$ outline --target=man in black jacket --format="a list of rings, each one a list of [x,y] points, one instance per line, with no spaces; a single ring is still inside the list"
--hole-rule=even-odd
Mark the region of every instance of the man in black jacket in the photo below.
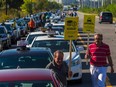
[[[64,55],[62,51],[58,50],[54,52],[54,60],[46,66],[46,68],[51,69],[53,70],[60,80],[64,86],[65,87],[67,87],[67,78],[66,80],[67,76],[69,76],[71,77],[72,75],[72,71],[70,71],[68,70],[68,66],[66,62],[63,61],[63,59]]]

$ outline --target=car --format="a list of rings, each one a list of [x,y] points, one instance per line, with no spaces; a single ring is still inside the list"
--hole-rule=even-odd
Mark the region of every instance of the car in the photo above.
[[[21,30],[17,27],[15,26],[17,25],[15,21],[11,20],[4,23],[7,24],[8,24],[12,26],[13,32],[15,39],[15,41],[19,39],[21,36],[20,34]]]
[[[7,30],[9,35],[10,35],[11,40],[11,44],[14,44],[16,40],[15,33],[14,35],[14,30],[11,24],[7,22],[3,23],[5,24],[1,24],[1,25],[6,27]]]
[[[51,22],[52,25],[51,29],[56,32],[56,34],[64,35],[62,34],[64,34],[65,22],[61,22],[61,21],[57,23],[55,23]],[[48,27],[49,23],[46,23],[44,27],[48,29],[50,28]]]
[[[35,37],[39,36],[43,36],[47,35],[47,32],[37,31],[35,32],[31,32],[27,35],[26,40],[27,42],[28,40],[28,45],[31,44],[31,43]]]
[[[69,49],[70,41],[68,40],[64,40],[64,36],[62,35],[54,35],[53,37],[43,36],[35,37],[30,46],[31,47],[47,47],[51,49],[52,53],[53,53],[57,50],[62,50],[64,53],[64,61],[66,61],[69,66],[69,62],[70,58],[69,60],[70,54]],[[71,80],[77,80],[81,81],[82,79],[82,66],[80,52],[81,51],[85,49],[82,47],[76,47],[74,43],[74,41],[72,41],[72,62],[71,60],[72,64],[71,69],[73,73],[73,77],[72,75]]]
[[[7,30],[5,26],[0,25],[0,35],[2,47],[1,50],[4,49],[9,48],[11,45],[11,40],[10,35]]]
[[[38,69],[32,68],[30,69],[14,69],[0,70],[0,87],[64,87],[58,78],[52,70],[48,69]]]
[[[21,36],[25,36],[27,32],[27,25],[23,18],[19,18],[21,19],[15,20],[16,22],[16,28],[19,28],[20,30],[20,34]]]
[[[51,27],[62,27],[64,30],[65,26],[65,22],[58,21],[60,22],[56,23],[52,22],[51,23],[53,26]],[[44,27],[48,28],[48,25],[49,23],[46,23]]]
[[[23,68],[45,68],[47,64],[51,62],[53,60],[53,56],[50,49],[49,48],[41,47],[36,48],[32,47],[33,48],[28,48],[26,47],[26,43],[22,43],[20,40],[17,44],[20,44],[20,45],[18,45],[19,47],[12,49],[2,50],[4,51],[0,52],[0,70],[3,69],[8,69]],[[21,44],[22,46],[20,47]]]
[[[99,23],[106,22],[108,22],[112,24],[113,22],[113,14],[110,12],[101,12],[99,16]]]

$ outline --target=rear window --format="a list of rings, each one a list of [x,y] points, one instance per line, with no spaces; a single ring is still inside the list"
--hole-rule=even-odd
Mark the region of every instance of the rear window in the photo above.
[[[103,13],[103,16],[108,16],[112,17],[112,13]]]
[[[0,56],[0,69],[11,69],[12,68],[13,69],[18,67],[23,68],[45,68],[48,63],[52,61],[53,58],[52,57],[48,52],[39,52],[35,53],[35,51],[27,54],[25,52],[24,54],[19,52],[19,54],[15,55],[10,54],[8,55]]]

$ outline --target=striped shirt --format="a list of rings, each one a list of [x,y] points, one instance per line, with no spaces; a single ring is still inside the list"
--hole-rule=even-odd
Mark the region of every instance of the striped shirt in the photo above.
[[[97,46],[96,43],[92,43],[91,45],[90,43],[88,50],[87,49],[87,54],[90,55],[91,59],[90,60],[90,64],[96,66],[103,66],[107,65],[107,56],[111,55],[110,54],[110,50],[108,45],[104,43],[103,42],[101,46]]]

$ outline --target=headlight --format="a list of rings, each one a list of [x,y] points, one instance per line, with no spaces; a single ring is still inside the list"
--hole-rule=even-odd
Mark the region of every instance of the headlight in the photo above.
[[[78,55],[77,58],[75,58],[72,62],[72,66],[75,66],[81,64],[81,60]]]

